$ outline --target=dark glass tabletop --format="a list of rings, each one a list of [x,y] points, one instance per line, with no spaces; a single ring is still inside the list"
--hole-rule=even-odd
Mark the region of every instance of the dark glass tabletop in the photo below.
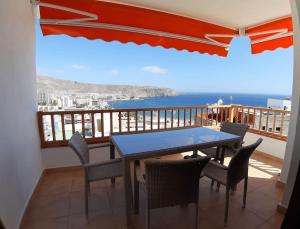
[[[203,127],[193,127],[195,128],[190,128],[167,130],[151,132],[144,132],[140,133],[128,134],[112,135],[112,142],[117,148],[121,156],[127,156],[147,153],[148,152],[155,152],[179,148],[191,147],[211,144],[212,146],[215,142],[216,145],[224,143],[231,141],[239,140],[239,136]]]

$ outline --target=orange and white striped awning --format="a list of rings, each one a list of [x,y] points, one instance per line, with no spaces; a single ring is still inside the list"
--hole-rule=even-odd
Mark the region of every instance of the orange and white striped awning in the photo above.
[[[101,39],[107,41],[119,41],[123,43],[133,42],[137,44],[148,44],[152,46],[161,46],[167,48],[173,48],[180,50],[196,51],[202,53],[215,54],[221,56],[227,56],[229,49],[230,43],[235,36],[246,35],[251,38],[252,53],[258,53],[268,50],[273,50],[279,47],[288,47],[293,44],[292,27],[292,20],[289,15],[247,27],[240,28],[239,26],[227,26],[226,23],[218,23],[208,18],[202,19],[184,14],[184,12],[179,13],[172,10],[167,10],[165,5],[163,9],[157,6],[146,6],[152,1],[133,1],[134,4],[122,1],[84,0],[42,0],[34,2],[39,6],[40,18],[40,24],[44,35],[52,35],[65,34],[74,37],[85,37],[89,39]],[[168,3],[173,7],[177,0]],[[154,0],[154,4],[160,2]],[[226,0],[229,2],[235,2],[232,0]],[[200,0],[196,3],[203,1],[207,0]]]

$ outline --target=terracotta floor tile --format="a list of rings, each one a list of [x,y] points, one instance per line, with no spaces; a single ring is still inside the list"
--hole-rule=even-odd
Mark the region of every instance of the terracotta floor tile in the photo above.
[[[237,200],[230,201],[229,206],[228,224],[226,228],[232,228],[230,229],[241,228],[245,229],[247,228],[252,229],[250,228],[255,228],[264,222],[264,221],[265,220],[258,216],[248,209],[247,208],[243,209],[242,204],[237,201]],[[225,204],[220,205],[214,207],[216,208],[212,208],[207,211],[201,211],[200,214],[207,218],[207,222],[201,222],[206,224],[211,225],[211,228],[224,228],[224,224]]]
[[[21,229],[60,229],[67,229],[68,222],[68,218],[66,217],[61,217],[59,218],[52,219],[36,220],[25,220],[23,223],[23,227],[22,225]]]
[[[279,202],[281,199],[283,194],[284,188],[277,185],[276,184],[277,180],[272,180],[268,182],[265,182],[265,184],[259,187],[258,190],[268,195],[273,198],[277,199]]]
[[[88,221],[86,218],[84,214],[78,214],[70,215],[68,218],[68,228],[71,229],[82,229],[86,228],[105,229],[119,229],[121,228],[116,220],[115,221],[112,214],[92,213],[90,213]]]
[[[71,181],[67,181],[59,180],[61,181],[53,182],[48,182],[39,187],[37,193],[38,196],[43,196],[47,195],[60,194],[67,193],[71,191]]]
[[[24,221],[24,223],[21,229],[54,229],[52,228],[59,229],[67,229],[68,227],[68,218],[66,217],[62,217],[53,219],[37,220],[30,220]]]
[[[257,229],[275,229],[274,226],[266,222],[262,224],[257,227]]]
[[[40,196],[48,195],[57,194],[67,193],[71,191],[72,177],[73,176],[71,172],[56,172],[58,173],[53,173],[47,174],[45,175],[40,183],[39,187],[37,189],[37,195]]]
[[[24,217],[23,222],[23,228],[71,228],[89,228],[112,229],[121,229],[125,228],[125,207],[123,179],[118,177],[114,186],[111,185],[110,180],[99,181],[91,183],[91,192],[89,202],[89,222],[86,221],[84,213],[84,198],[83,194],[84,186],[84,175],[81,169],[76,170],[46,174],[42,180],[38,192],[29,205],[27,213]],[[279,228],[284,216],[276,212],[277,203],[281,196],[283,190],[276,186],[278,163],[270,161],[270,166],[261,158],[256,156],[250,163],[248,188],[246,209],[242,209],[243,181],[238,185],[235,193],[230,195],[229,216],[229,222],[226,229],[244,228],[248,229],[261,228]],[[219,192],[216,192],[216,184],[212,190],[210,184],[210,179],[204,177],[200,180],[199,197],[199,206],[198,227],[204,229],[217,228],[224,229],[225,187],[221,186]],[[185,207],[173,207],[161,209],[156,209],[151,211],[151,229],[165,229],[169,228],[176,229],[185,229],[194,228],[195,215],[194,206],[191,204]],[[145,188],[142,184],[140,187],[140,210],[138,215],[132,215],[134,228],[144,229],[146,225],[145,206],[146,203]],[[181,155],[176,155],[176,157],[181,157]],[[226,159],[227,164],[230,159]]]
[[[25,219],[35,220],[48,219],[66,216],[69,214],[69,206],[70,202],[69,197],[67,194],[53,194],[53,195],[38,197],[34,198],[31,202],[28,208],[28,211],[26,212]]]
[[[104,189],[96,190],[91,190],[91,192],[89,195],[89,203],[88,201],[89,207],[89,212],[100,212],[104,213],[107,212],[111,212],[111,209],[109,203],[108,195],[106,189],[102,188]],[[78,214],[82,213],[82,215],[85,211],[84,193],[82,192],[74,192],[70,193],[70,207],[69,214]]]
[[[282,223],[284,219],[284,214],[276,212],[267,222],[272,225],[274,229],[280,229]]]
[[[246,207],[264,219],[267,220],[276,212],[276,210],[278,202],[276,199],[272,198],[268,195],[264,194],[264,193],[257,190],[254,190],[256,191],[250,192],[247,196],[247,202]]]

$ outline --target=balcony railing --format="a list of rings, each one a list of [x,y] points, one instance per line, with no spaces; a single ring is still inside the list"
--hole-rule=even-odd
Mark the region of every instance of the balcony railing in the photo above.
[[[151,108],[131,109],[93,110],[56,111],[50,112],[38,112],[38,121],[41,147],[54,147],[67,145],[68,140],[75,131],[79,131],[89,144],[107,142],[111,133],[155,131],[163,129],[185,128],[193,126],[218,126],[222,121],[226,121],[249,124],[251,132],[286,141],[290,112],[282,110],[278,110],[256,107],[230,105],[228,106],[202,106],[180,107]]]

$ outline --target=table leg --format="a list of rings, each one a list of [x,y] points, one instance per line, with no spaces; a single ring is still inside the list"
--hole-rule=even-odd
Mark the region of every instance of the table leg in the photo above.
[[[221,147],[218,146],[216,150],[216,155],[214,159],[216,161],[218,161],[220,157],[220,153]]]
[[[221,155],[219,159],[220,159],[220,164],[224,165],[222,164],[224,164],[225,150],[226,150],[225,146],[222,146],[221,149]],[[217,184],[217,191],[219,191],[220,185],[219,181]]]
[[[195,149],[194,148],[193,153],[191,157],[193,158],[197,158],[201,156],[199,154],[198,156],[198,151],[199,150]]]
[[[224,160],[226,147],[224,146],[223,145],[221,153],[220,162],[222,165],[224,164]]]
[[[220,153],[221,147],[218,146],[216,150],[216,153],[215,158],[213,158],[214,161],[218,161],[220,158]],[[214,185],[214,181],[212,178],[211,183],[211,187],[215,186]]]
[[[110,158],[111,160],[115,159],[115,148],[112,142],[110,145]],[[111,184],[113,184],[114,186],[115,182],[115,178],[111,178]]]
[[[132,225],[131,217],[132,209],[133,198],[132,189],[131,177],[130,168],[130,161],[125,158],[123,158],[124,183],[125,198],[125,202],[126,220],[126,224],[127,228],[130,228]]]

